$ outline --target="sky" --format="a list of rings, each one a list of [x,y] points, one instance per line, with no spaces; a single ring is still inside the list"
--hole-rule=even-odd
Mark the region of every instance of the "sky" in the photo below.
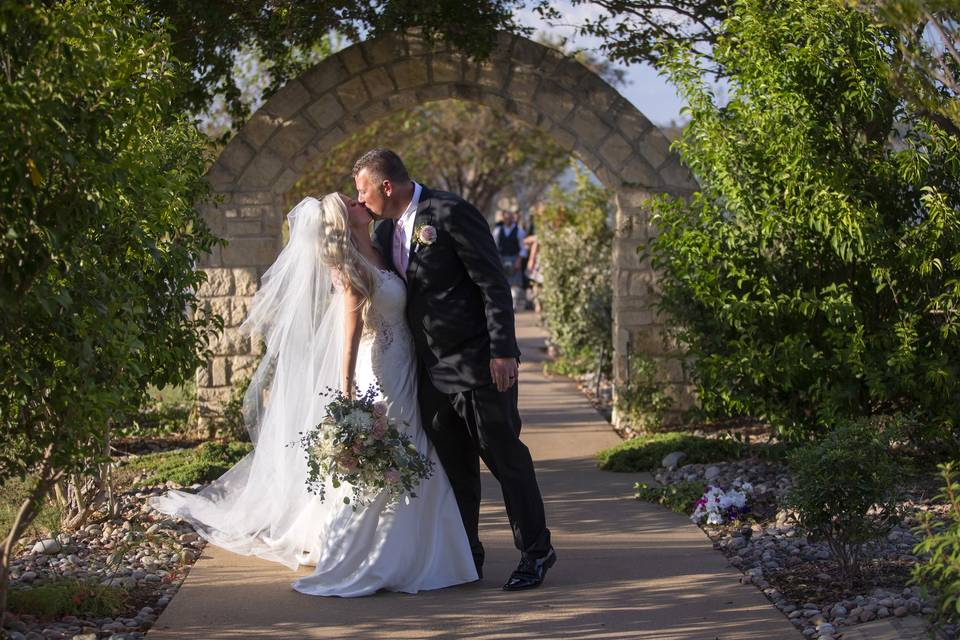
[[[650,66],[637,64],[629,66],[617,65],[625,71],[625,85],[617,87],[621,94],[630,101],[656,125],[666,125],[681,120],[680,111],[683,104],[673,87]],[[589,50],[598,55],[602,56],[599,39],[593,38],[577,37],[573,28],[551,25],[544,21],[530,8],[524,8],[517,13],[518,20],[522,25],[532,27],[537,31],[567,38],[569,47]],[[568,0],[555,0],[553,4],[563,15],[560,24],[581,24],[597,10],[595,6],[588,3],[573,7]]]

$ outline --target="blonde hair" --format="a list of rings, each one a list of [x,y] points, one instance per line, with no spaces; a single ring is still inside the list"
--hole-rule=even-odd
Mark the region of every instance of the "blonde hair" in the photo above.
[[[340,195],[336,192],[324,196],[320,201],[323,223],[323,237],[321,241],[321,261],[338,275],[342,282],[363,299],[361,310],[361,316],[364,322],[364,327],[368,326],[367,319],[374,287],[374,278],[369,268],[364,264],[365,260],[354,243],[348,221],[347,207]]]

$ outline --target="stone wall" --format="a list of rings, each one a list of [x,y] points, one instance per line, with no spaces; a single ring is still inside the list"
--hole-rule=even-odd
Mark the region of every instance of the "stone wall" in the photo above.
[[[693,190],[694,182],[657,128],[604,80],[575,60],[523,37],[502,34],[491,58],[480,63],[445,47],[429,47],[415,35],[393,36],[356,44],[324,60],[276,92],[226,146],[207,176],[224,201],[203,213],[215,232],[229,240],[229,246],[215,250],[201,266],[211,275],[201,294],[210,309],[222,314],[228,325],[209,366],[197,374],[202,415],[208,420],[229,395],[232,383],[251,373],[258,349],[236,330],[260,278],[281,248],[280,230],[285,210],[282,197],[318,156],[352,132],[393,111],[427,102],[452,98],[473,101],[501,110],[552,135],[558,143],[585,163],[606,186],[617,194],[617,234],[614,250],[614,301],[615,371],[619,380],[626,374],[626,349],[640,349],[661,360],[664,382],[671,385],[682,402],[685,392],[677,362],[659,341],[660,326],[650,305],[657,281],[648,264],[641,263],[635,249],[653,233],[644,204],[651,194],[667,192],[685,195]]]

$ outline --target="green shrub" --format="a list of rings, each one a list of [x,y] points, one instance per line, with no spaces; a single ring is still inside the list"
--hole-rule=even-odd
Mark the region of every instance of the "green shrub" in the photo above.
[[[684,464],[717,462],[739,458],[745,453],[742,445],[729,439],[714,439],[677,432],[665,432],[639,436],[598,453],[599,467],[604,470],[619,472],[635,472],[655,470],[660,467],[664,456],[675,451],[682,451],[688,455],[683,461]]]
[[[689,105],[690,121],[675,147],[701,185],[692,198],[657,198],[652,205],[658,233],[647,249],[661,276],[662,311],[679,327],[677,339],[688,348],[699,399],[709,414],[762,416],[797,441],[851,418],[914,408],[923,423],[947,435],[960,421],[960,286],[960,146],[955,136],[899,97],[890,69],[899,54],[894,34],[847,4],[805,0],[783,0],[774,11],[766,0],[736,0],[710,54],[728,81],[729,100],[720,99],[698,69],[699,55],[685,50],[665,57],[665,67]]]
[[[956,463],[951,462],[939,466],[944,488],[938,498],[950,508],[942,522],[926,511],[922,514],[920,524],[916,530],[919,540],[913,552],[923,559],[914,567],[913,582],[933,592],[937,599],[939,618],[948,623],[953,623],[960,619],[960,485],[957,481]]]
[[[656,361],[644,354],[629,353],[629,378],[616,388],[615,406],[618,412],[630,425],[645,431],[654,431],[661,427],[665,412],[673,406],[673,400],[665,391],[661,382]]]
[[[37,586],[10,590],[8,597],[8,605],[11,612],[48,618],[69,615],[77,616],[114,617],[123,613],[127,609],[128,594],[122,587],[100,585],[95,581],[85,581],[76,579],[64,578]]]
[[[137,472],[147,472],[148,476],[134,486],[150,486],[172,481],[183,486],[212,481],[221,475],[238,462],[254,448],[249,442],[204,442],[198,448],[150,454],[138,458],[127,464],[126,473]]]
[[[244,422],[243,409],[244,396],[252,379],[248,377],[244,377],[234,382],[230,397],[223,410],[223,415],[217,427],[223,437],[235,441],[249,441],[249,433]]]
[[[559,360],[549,365],[552,370],[565,376],[597,371],[598,367],[606,375],[610,375],[612,343],[612,293],[611,270],[613,234],[608,223],[612,216],[611,195],[601,187],[591,182],[586,173],[578,172],[574,191],[566,192],[555,187],[550,193],[544,207],[537,217],[537,237],[540,243],[540,270],[544,278],[541,295],[543,317],[550,334],[550,339],[559,351]]]
[[[859,575],[861,554],[865,544],[885,535],[898,518],[895,483],[900,472],[891,451],[888,434],[877,429],[874,421],[863,419],[839,426],[817,442],[799,448],[792,452],[789,459],[793,474],[793,484],[784,499],[784,507],[796,512],[799,527],[812,539],[825,541],[838,563],[842,576],[849,581]]]
[[[701,481],[685,481],[664,486],[652,487],[645,483],[635,483],[636,499],[661,505],[675,512],[682,513],[689,515],[693,513],[696,501],[703,497],[706,486]]]

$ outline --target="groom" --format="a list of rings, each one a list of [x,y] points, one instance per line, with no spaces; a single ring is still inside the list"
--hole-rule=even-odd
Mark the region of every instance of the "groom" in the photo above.
[[[480,494],[480,457],[500,483],[516,547],[521,551],[521,562],[502,588],[512,591],[538,587],[556,558],[545,521],[544,509],[529,450],[519,439],[521,423],[517,405],[518,348],[515,336],[512,298],[488,224],[475,207],[453,194],[431,190],[411,180],[399,156],[387,149],[373,149],[362,156],[352,169],[359,200],[377,220],[373,243],[407,283],[407,317],[414,338],[419,364],[419,400],[423,424],[435,447],[455,493],[480,577],[485,553],[478,537]]]

